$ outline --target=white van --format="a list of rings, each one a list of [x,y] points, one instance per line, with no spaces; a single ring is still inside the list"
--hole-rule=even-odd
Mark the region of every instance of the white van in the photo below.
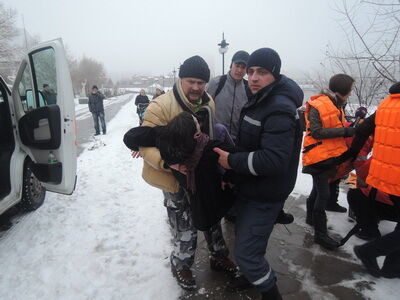
[[[35,210],[43,203],[46,190],[64,194],[71,194],[75,190],[77,161],[76,155],[76,140],[75,107],[71,79],[62,40],[58,39],[41,44],[30,50],[24,58],[21,64],[11,91],[0,76],[0,214],[19,203],[21,208],[28,211]]]

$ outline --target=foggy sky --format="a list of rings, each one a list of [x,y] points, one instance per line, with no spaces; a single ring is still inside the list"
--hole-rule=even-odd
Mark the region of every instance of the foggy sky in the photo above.
[[[313,0],[258,0],[222,0],[172,0],[168,1],[158,0],[34,0],[1,0],[7,7],[16,8],[19,14],[18,26],[22,27],[22,14],[24,17],[26,29],[32,34],[38,34],[43,42],[60,36],[76,57],[89,56],[103,62],[108,74],[115,78],[137,73],[158,75],[169,73],[187,58],[197,54],[206,59],[213,74],[217,75],[221,73],[222,61],[217,45],[221,40],[223,31],[230,46],[225,58],[225,72],[229,66],[230,60],[236,50],[245,50],[251,52],[261,47],[272,47],[280,54],[282,61],[282,72],[297,77],[318,67],[324,56],[327,44],[339,44],[344,35],[338,24],[339,15],[333,10],[335,1]]]

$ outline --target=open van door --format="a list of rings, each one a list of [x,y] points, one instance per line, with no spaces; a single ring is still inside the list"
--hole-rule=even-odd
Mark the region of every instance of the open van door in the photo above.
[[[22,149],[29,155],[33,162],[31,166],[33,173],[49,191],[66,194],[71,194],[75,190],[77,162],[75,115],[75,108],[74,97],[70,75],[62,40],[57,39],[39,45],[34,48],[24,57],[14,83],[12,93],[18,130],[18,138]]]

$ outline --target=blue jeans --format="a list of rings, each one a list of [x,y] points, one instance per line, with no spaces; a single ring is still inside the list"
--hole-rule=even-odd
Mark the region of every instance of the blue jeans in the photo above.
[[[100,133],[99,124],[99,118],[101,123],[102,128],[102,132],[105,133],[106,133],[106,126],[104,114],[104,111],[100,112],[92,112],[92,116],[94,121],[94,127],[97,135],[98,134]]]

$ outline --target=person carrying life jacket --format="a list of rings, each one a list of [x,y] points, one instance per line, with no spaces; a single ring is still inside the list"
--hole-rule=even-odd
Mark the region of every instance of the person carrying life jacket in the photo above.
[[[400,81],[390,87],[389,94],[379,105],[375,113],[370,116],[357,128],[355,137],[350,148],[337,159],[337,163],[356,158],[360,150],[370,135],[374,134],[373,152],[370,166],[366,182],[372,188],[368,198],[375,199],[378,190],[388,194],[394,210],[400,213]],[[386,235],[360,246],[355,246],[353,250],[371,275],[378,277],[382,276],[390,278],[400,277],[400,226],[396,226],[394,231]],[[377,263],[377,257],[386,256],[382,270]]]
[[[347,74],[336,74],[329,80],[329,90],[324,90],[323,93],[313,96],[307,101],[305,114],[306,130],[303,141],[303,173],[311,174],[313,178],[313,188],[309,198],[307,200],[307,215],[306,222],[314,227],[315,231],[314,236],[314,242],[328,249],[336,249],[339,244],[327,234],[327,219],[325,209],[330,198],[329,179],[336,172],[336,168],[333,164],[335,158],[346,152],[348,148],[346,144],[345,137],[349,137],[353,135],[355,131],[355,127],[345,127],[344,107],[350,95],[355,80]]]

